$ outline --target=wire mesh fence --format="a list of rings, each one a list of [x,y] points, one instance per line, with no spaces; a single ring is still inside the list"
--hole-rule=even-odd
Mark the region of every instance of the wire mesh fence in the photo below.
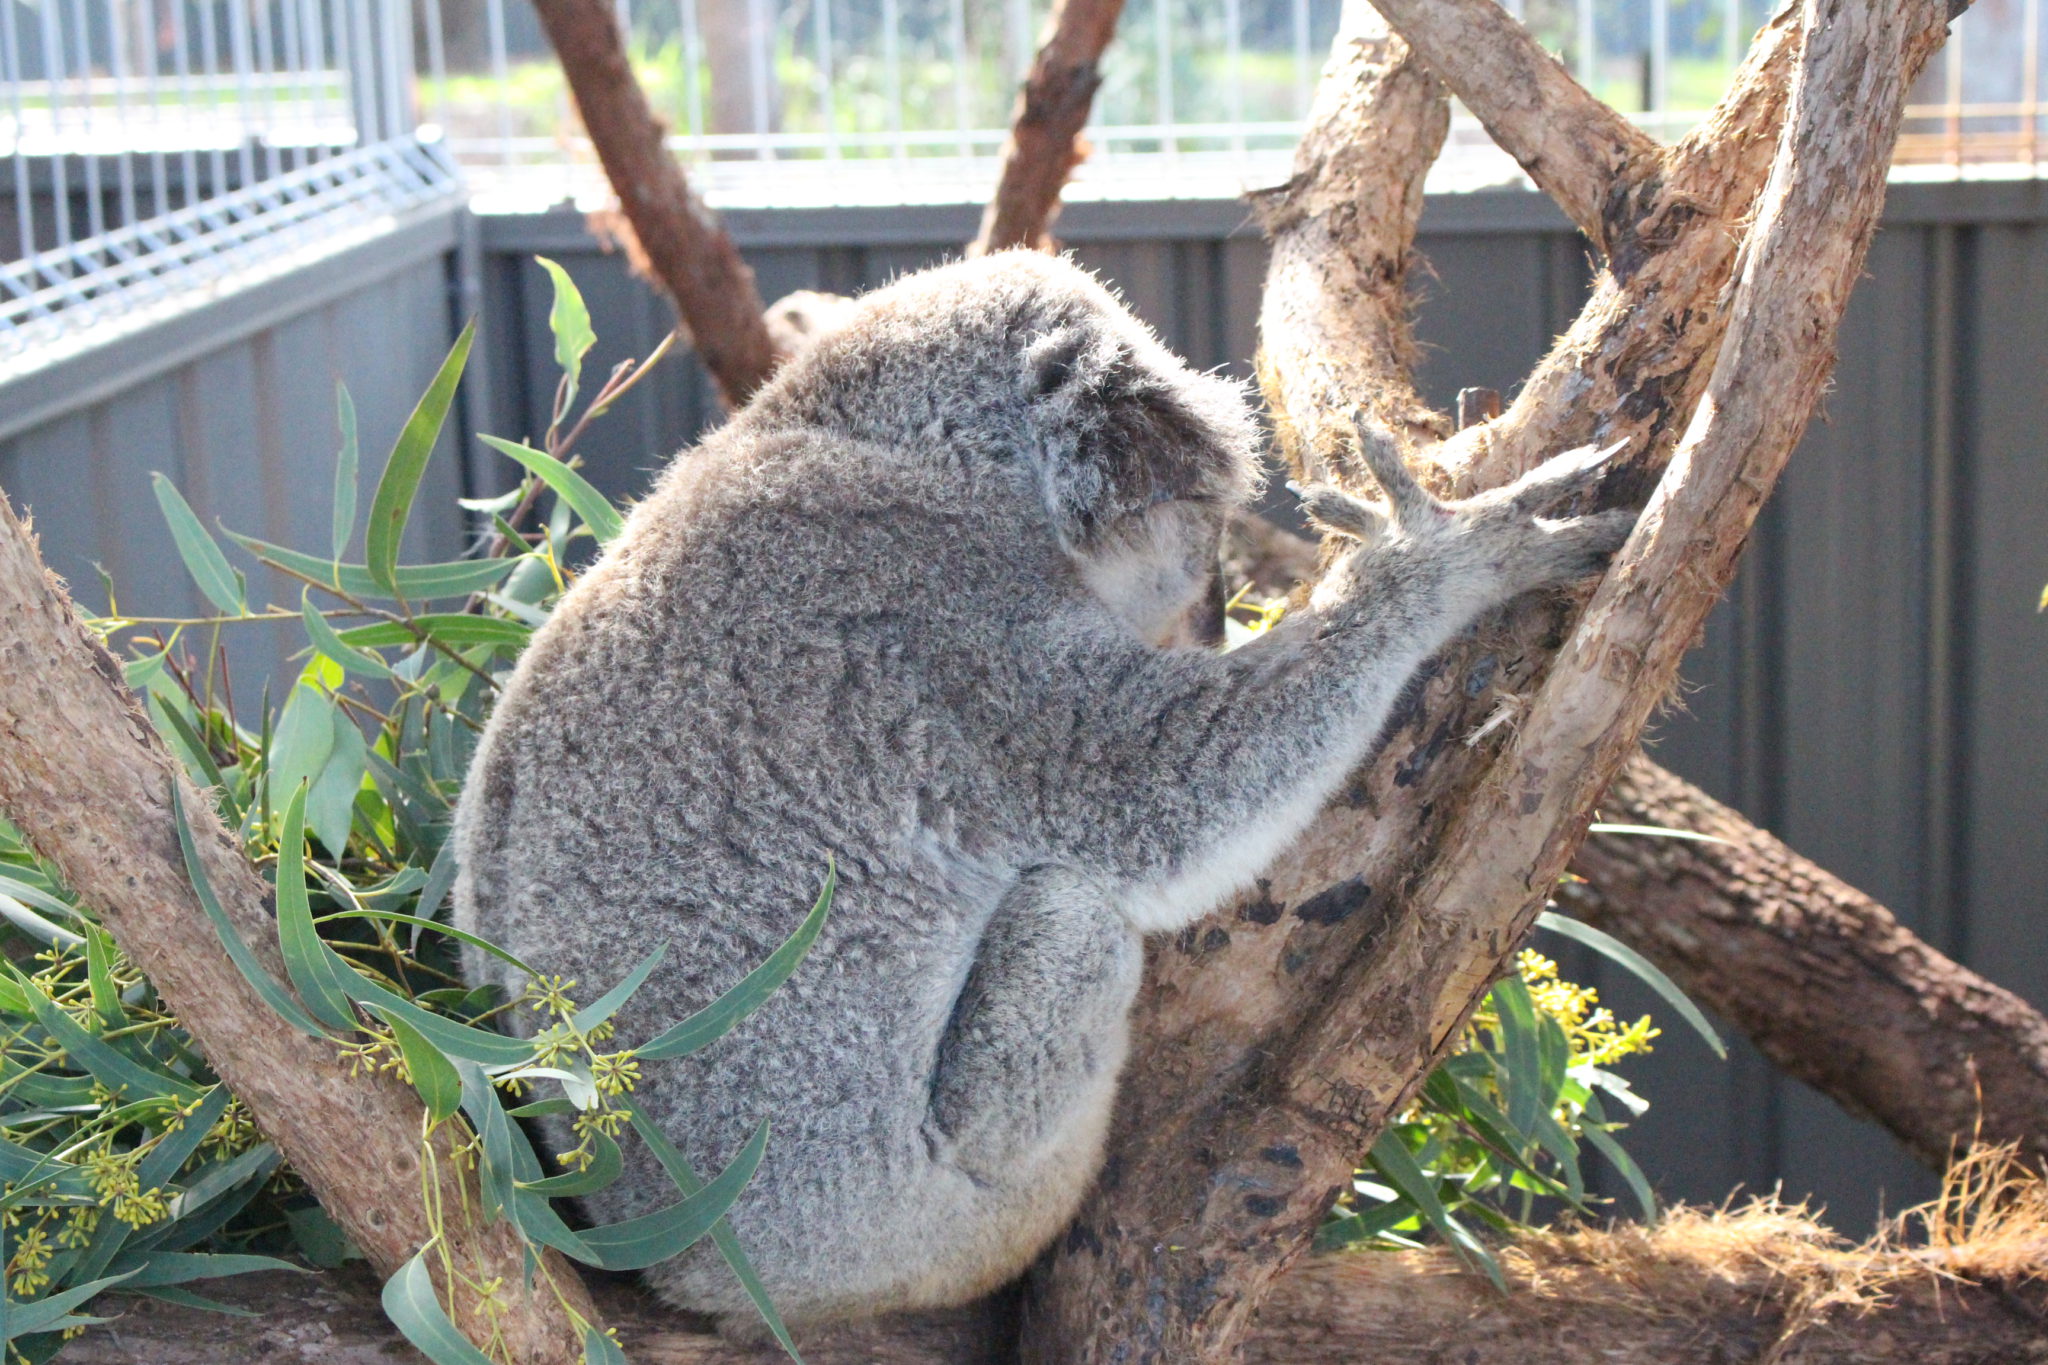
[[[0,201],[0,363],[117,316],[145,316],[150,305],[453,193],[460,173],[479,208],[528,208],[604,197],[604,184],[528,0],[0,0],[0,144],[10,161]],[[713,203],[771,206],[954,202],[983,196],[1051,0],[614,0],[640,80]],[[1344,0],[1130,0],[1105,63],[1074,197],[1224,196],[1283,176]],[[1723,90],[1774,0],[1505,0],[1587,87],[1664,138],[1683,134]],[[1916,90],[1900,147],[1900,160],[1954,174],[1990,163],[2032,169],[2043,153],[2039,74],[2043,0],[1979,0]],[[1456,119],[1437,185],[1477,185],[1514,174],[1470,119]]]
[[[412,92],[417,80],[409,0],[0,0],[0,143],[10,163],[0,189],[0,366],[41,365],[87,338],[111,335],[114,323],[137,323],[310,253],[323,251],[419,206],[457,194],[460,179],[444,149],[420,138]]]

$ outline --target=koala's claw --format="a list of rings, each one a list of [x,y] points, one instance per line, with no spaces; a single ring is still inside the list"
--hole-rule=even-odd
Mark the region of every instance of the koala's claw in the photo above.
[[[1425,525],[1447,514],[1444,506],[1417,481],[1402,459],[1397,444],[1383,428],[1370,421],[1363,407],[1353,409],[1350,418],[1359,454],[1390,500],[1395,522],[1409,529]]]
[[[1380,537],[1386,526],[1386,515],[1383,510],[1327,484],[1302,485],[1290,483],[1289,487],[1299,499],[1302,512],[1310,522],[1323,531],[1370,544]]]
[[[1594,492],[1610,470],[1612,457],[1628,445],[1624,439],[1607,447],[1582,446],[1550,458],[1508,486],[1503,493],[1510,508],[1520,514],[1535,515],[1567,505]]]

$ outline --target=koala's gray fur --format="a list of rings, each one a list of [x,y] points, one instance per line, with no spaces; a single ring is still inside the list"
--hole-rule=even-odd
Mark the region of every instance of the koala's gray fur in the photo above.
[[[1632,513],[1545,522],[1535,514],[1592,487],[1602,464],[1576,452],[1509,489],[1461,504],[1438,504],[1417,489],[1383,439],[1366,449],[1396,503],[1390,511],[1312,489],[1310,510],[1361,545],[1302,610],[1233,654],[1159,646],[1208,588],[1221,524],[1255,486],[1255,427],[1238,387],[1187,369],[1090,277],[1063,260],[1018,251],[907,277],[867,298],[696,451],[678,459],[535,639],[497,705],[459,809],[456,922],[595,995],[657,942],[674,949],[617,1022],[623,1040],[646,1039],[730,987],[793,931],[834,854],[841,878],[834,910],[804,965],[747,1024],[694,1058],[647,1066],[636,1096],[704,1174],[727,1162],[763,1115],[774,1123],[767,1156],[731,1220],[783,1315],[801,1321],[962,1301],[1017,1274],[1069,1219],[1096,1171],[1141,966],[1140,935],[1184,926],[1245,884],[1302,829],[1364,754],[1417,666],[1489,606],[1594,572],[1625,535]],[[745,1323],[752,1310],[708,1240],[648,1275],[669,1302]],[[630,1139],[626,1177],[586,1203],[603,1222],[648,1212],[676,1196],[646,1153]],[[471,961],[477,979],[503,979],[496,961]]]

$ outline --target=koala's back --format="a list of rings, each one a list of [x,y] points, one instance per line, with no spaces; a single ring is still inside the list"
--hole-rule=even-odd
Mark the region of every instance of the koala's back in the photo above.
[[[978,747],[1016,727],[1001,671],[1031,665],[1015,646],[1020,620],[1066,571],[1011,487],[986,487],[923,454],[803,431],[764,435],[732,428],[680,462],[534,640],[488,729],[460,809],[457,921],[593,998],[659,942],[669,957],[616,1020],[622,1040],[643,1040],[712,1000],[783,941],[807,911],[833,854],[841,882],[834,909],[807,962],[748,1023],[694,1058],[646,1065],[636,1096],[705,1175],[724,1164],[765,1116],[774,1124],[767,1158],[732,1220],[785,1314],[813,1316],[929,1300],[905,1246],[932,1248],[935,1283],[1007,1274],[1004,1245],[1051,1234],[959,1172],[934,1164],[923,1132],[936,1050],[988,915],[1010,874],[1001,843],[1003,793],[978,787],[990,767]],[[649,1277],[679,1305],[722,1313],[744,1310],[738,1288],[706,1242]],[[637,1216],[673,1199],[674,1190],[634,1142],[625,1179],[587,1202],[598,1221]],[[944,1246],[929,1220],[950,1183],[959,1207]],[[1070,1178],[1048,1152],[1058,1217],[1072,1201],[1056,1187],[1089,1176],[1087,1155]],[[475,958],[472,977],[503,979],[494,960]]]

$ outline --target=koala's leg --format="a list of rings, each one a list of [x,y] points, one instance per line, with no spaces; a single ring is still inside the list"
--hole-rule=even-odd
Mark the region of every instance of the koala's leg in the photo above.
[[[939,1049],[924,1132],[935,1156],[982,1180],[995,1180],[1063,1141],[1097,1141],[1127,1048],[1126,1015],[1142,974],[1142,953],[1137,937],[1094,882],[1065,868],[1049,866],[1030,869],[1000,903],[988,925]]]

